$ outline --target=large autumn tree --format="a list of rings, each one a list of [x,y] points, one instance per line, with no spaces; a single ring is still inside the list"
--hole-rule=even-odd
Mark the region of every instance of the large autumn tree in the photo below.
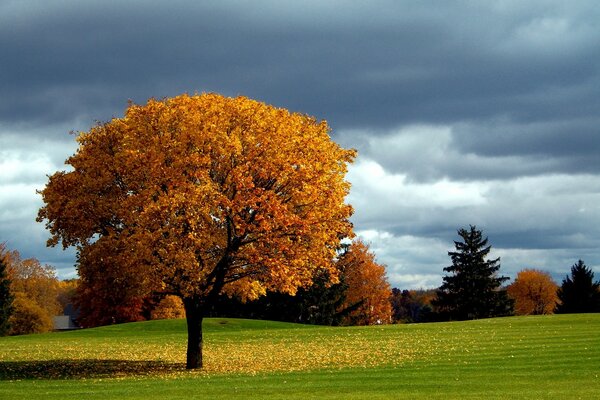
[[[124,115],[78,135],[79,149],[66,161],[71,170],[54,173],[42,193],[45,206],[39,210],[38,221],[44,221],[51,234],[48,245],[76,246],[79,256],[80,285],[93,284],[95,277],[107,274],[120,283],[127,280],[136,296],[156,291],[181,297],[186,311],[188,331],[187,369],[202,367],[202,320],[209,303],[221,293],[235,294],[251,300],[271,289],[291,293],[310,284],[316,272],[329,269],[334,280],[336,272],[331,262],[342,238],[353,235],[349,218],[353,210],[344,200],[350,188],[344,176],[356,152],[343,149],[330,139],[328,123],[242,97],[227,98],[214,93],[149,101],[144,105],[130,104]]]
[[[514,300],[514,310],[517,315],[531,315],[552,314],[556,306],[558,299],[557,293],[558,287],[548,272],[535,269],[524,269],[519,272],[514,282],[508,286],[507,290],[508,296]]]
[[[440,318],[455,320],[475,319],[507,315],[511,313],[512,305],[501,285],[510,278],[497,275],[500,268],[500,259],[487,259],[492,247],[488,243],[488,238],[483,236],[482,231],[471,225],[469,229],[460,228],[458,234],[462,240],[454,242],[456,250],[448,252],[453,264],[443,269],[448,273],[443,279],[443,284],[438,290],[432,304],[437,308],[437,312]]]

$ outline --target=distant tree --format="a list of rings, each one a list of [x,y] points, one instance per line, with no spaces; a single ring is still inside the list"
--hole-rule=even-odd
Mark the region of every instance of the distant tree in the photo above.
[[[0,336],[4,336],[8,334],[10,330],[10,325],[9,321],[13,311],[13,303],[14,297],[10,289],[11,283],[7,273],[7,265],[4,260],[2,249],[0,247]],[[1,243],[0,246],[4,246]]]
[[[296,322],[321,325],[364,325],[390,322],[391,317],[390,294],[384,267],[376,263],[373,255],[362,241],[358,240],[349,245],[345,245],[336,260],[332,260],[332,267],[337,270],[338,282],[333,283],[329,270],[323,269],[316,274],[311,285],[305,288],[300,288],[294,296],[275,292],[271,292],[256,300],[243,304],[237,298],[223,298],[213,311],[215,315],[222,315]]]
[[[97,281],[88,285],[85,280],[82,280],[73,299],[74,305],[79,311],[79,316],[77,321],[80,326],[86,328],[121,323],[141,321],[145,320],[143,314],[145,301],[145,297],[139,296],[133,296],[127,291],[128,287],[124,282],[114,282],[113,290],[104,290],[110,287],[105,280]],[[100,283],[104,286],[99,288]]]
[[[501,284],[510,278],[496,275],[500,267],[499,258],[492,260],[486,259],[491,249],[487,237],[483,238],[482,231],[471,225],[469,230],[462,228],[457,231],[463,241],[455,241],[456,251],[448,252],[453,264],[443,269],[450,274],[444,276],[442,286],[438,289],[433,304],[440,318],[454,320],[465,320],[509,315],[512,311],[512,304]]]
[[[342,324],[351,325],[362,325],[385,324],[391,322],[391,306],[390,301],[391,289],[387,279],[384,266],[379,264],[375,260],[375,255],[369,250],[369,246],[358,238],[348,248],[338,259],[337,264],[347,288],[344,302],[341,309],[352,307],[356,308],[345,317]]]
[[[28,298],[45,310],[49,318],[62,313],[62,308],[58,300],[59,284],[55,270],[52,266],[46,265],[42,265],[36,258],[23,259],[15,252],[16,256],[10,265],[12,288],[13,293],[23,293]]]
[[[76,293],[78,284],[78,279],[69,279],[65,280],[58,281],[58,294],[57,299],[63,312],[70,305],[72,305],[74,297]]]
[[[344,177],[356,151],[343,149],[332,140],[326,122],[242,97],[228,98],[213,93],[148,101],[145,105],[130,104],[124,116],[96,126],[77,137],[78,151],[66,161],[71,169],[53,174],[41,194],[45,205],[38,212],[38,221],[45,222],[51,234],[48,244],[76,248],[81,257],[78,268],[82,286],[96,287],[92,276],[109,273],[116,284],[129,280],[147,294],[158,292],[180,296],[185,304],[188,332],[186,368],[202,368],[202,321],[215,299],[222,293],[248,299],[258,298],[270,290],[293,294],[301,287],[308,287],[318,270],[329,267],[342,239],[352,235],[352,207],[344,202],[351,186]],[[127,292],[133,287],[125,285],[126,298],[137,298]],[[103,263],[109,255],[115,262]]]
[[[431,290],[401,290],[393,287],[391,301],[393,322],[398,323],[414,323],[430,321],[432,312],[431,302],[435,296],[435,291]]]
[[[46,310],[22,292],[17,292],[13,303],[14,305],[14,311],[10,318],[10,335],[19,335],[48,332],[53,329],[53,322]]]
[[[185,312],[184,305],[182,301],[179,297],[171,295],[165,296],[151,312],[151,319],[174,319],[185,318]]]
[[[594,276],[593,271],[586,266],[582,260],[580,260],[571,267],[571,277],[567,276],[562,282],[561,286],[558,290],[558,297],[560,302],[556,309],[556,313],[581,313],[600,312],[600,281],[593,282]]]
[[[299,317],[296,322],[320,325],[336,326],[344,323],[345,318],[359,307],[362,301],[351,303],[347,302],[347,296],[348,286],[345,275],[340,272],[339,283],[332,284],[328,271],[323,271],[315,280],[313,284],[309,287],[299,291],[296,297],[290,297],[291,302],[298,302]]]
[[[518,273],[514,282],[508,286],[507,290],[508,296],[514,300],[514,307],[516,315],[531,315],[552,314],[556,306],[558,299],[557,292],[558,286],[553,280],[549,273],[534,269],[524,269]]]
[[[80,270],[84,264],[86,273],[80,275],[73,302],[79,313],[77,321],[84,328],[120,323],[133,322],[145,320],[144,311],[145,298],[151,295],[145,290],[144,279],[136,279],[136,270],[118,268],[118,262],[119,253],[124,250],[115,244],[114,251],[101,255],[94,252],[101,249],[93,247],[79,254],[76,261]]]
[[[333,284],[327,271],[322,271],[313,278],[313,284],[306,288],[300,288],[294,296],[283,293],[270,291],[258,299],[244,302],[239,297],[222,295],[213,303],[209,315],[213,317],[229,317],[261,319],[309,324],[335,326],[341,324],[344,317],[361,304],[357,304],[353,307],[343,307],[347,287],[341,275],[338,283]]]
[[[11,334],[35,333],[48,331],[52,329],[52,317],[61,313],[62,309],[57,299],[58,291],[58,281],[53,266],[43,265],[35,258],[23,259],[18,251],[14,250],[10,251],[4,246],[0,246],[0,256],[3,260],[6,267],[7,276],[10,281],[10,291],[14,296],[12,316],[9,320]],[[31,321],[26,320],[30,317]]]

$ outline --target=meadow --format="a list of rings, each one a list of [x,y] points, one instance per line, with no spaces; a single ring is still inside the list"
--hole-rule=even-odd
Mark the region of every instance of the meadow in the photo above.
[[[305,399],[309,398],[330,399],[590,399],[600,397],[600,314],[500,318],[462,322],[362,327],[322,327],[263,321],[227,319],[207,319],[204,325],[205,368],[201,371],[184,370],[186,337],[185,320],[166,320],[117,325],[80,331],[0,338],[0,399],[201,399]]]

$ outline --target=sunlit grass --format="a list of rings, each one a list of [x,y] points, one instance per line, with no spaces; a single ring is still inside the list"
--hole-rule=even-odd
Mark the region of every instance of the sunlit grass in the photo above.
[[[260,321],[213,319],[205,320],[205,368],[201,371],[184,371],[186,336],[185,321],[157,321],[122,325],[72,332],[0,338],[0,397],[16,392],[18,387],[33,391],[43,388],[48,395],[50,387],[64,387],[63,398],[69,391],[103,383],[102,387],[118,391],[130,385],[129,394],[121,396],[114,392],[112,397],[144,398],[138,386],[174,385],[170,393],[187,393],[199,385],[214,397],[221,393],[230,393],[234,381],[240,395],[260,392],[285,381],[288,389],[287,398],[306,398],[306,394],[322,390],[321,397],[352,398],[345,388],[376,398],[398,397],[398,389],[417,398],[435,398],[441,389],[452,398],[466,398],[468,394],[499,398],[511,393],[519,398],[566,398],[586,397],[588,392],[600,389],[600,314],[563,316],[518,317],[451,323],[338,328],[308,326]]]

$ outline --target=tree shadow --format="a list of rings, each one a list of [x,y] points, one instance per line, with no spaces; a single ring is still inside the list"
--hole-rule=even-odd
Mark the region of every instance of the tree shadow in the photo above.
[[[37,361],[0,361],[0,380],[45,379],[78,379],[134,376],[180,372],[186,369],[184,363],[171,363],[156,361],[103,360],[93,359],[76,360],[66,359],[59,360]]]

